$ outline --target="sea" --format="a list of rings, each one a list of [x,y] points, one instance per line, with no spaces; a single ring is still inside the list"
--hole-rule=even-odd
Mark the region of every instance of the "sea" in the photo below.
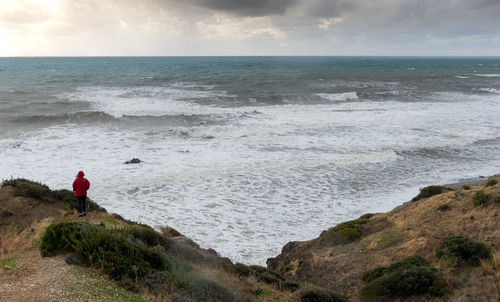
[[[411,199],[421,187],[494,174],[500,172],[500,57],[65,57],[0,58],[0,180],[21,177],[41,182],[55,189],[69,189],[78,171],[83,170],[91,183],[89,196],[109,211],[156,228],[170,226],[206,248],[212,248],[235,262],[265,265],[266,259],[278,255],[286,242],[313,239],[326,229],[366,213],[387,211]],[[124,164],[133,158],[141,159],[140,164]]]

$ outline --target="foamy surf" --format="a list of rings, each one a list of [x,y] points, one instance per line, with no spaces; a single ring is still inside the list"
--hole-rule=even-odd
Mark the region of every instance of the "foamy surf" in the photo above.
[[[329,94],[325,93],[321,93],[315,94],[318,96],[324,99],[331,101],[340,101],[355,100],[359,99],[359,98],[356,92],[347,92],[343,93],[331,93]]]
[[[0,178],[23,177],[43,182],[54,188],[69,188],[76,171],[83,169],[92,182],[91,197],[109,210],[130,219],[156,226],[172,226],[207,248],[212,248],[233,260],[251,264],[264,264],[267,257],[275,256],[289,240],[307,240],[339,222],[355,218],[367,212],[385,211],[411,198],[425,185],[453,182],[457,177],[498,174],[500,159],[500,103],[496,77],[472,76],[475,70],[480,74],[499,74],[490,64],[478,65],[475,59],[457,60],[450,69],[449,59],[429,63],[427,59],[353,58],[128,58],[125,65],[121,58],[68,58],[57,60],[39,58],[8,60],[0,77]],[[38,76],[32,60],[40,60],[56,71]],[[143,162],[134,166],[123,164],[135,156]],[[449,81],[457,75],[471,75],[467,80]],[[371,59],[384,64],[366,65]],[[210,70],[199,67],[210,63]],[[428,80],[431,71],[436,76]]]

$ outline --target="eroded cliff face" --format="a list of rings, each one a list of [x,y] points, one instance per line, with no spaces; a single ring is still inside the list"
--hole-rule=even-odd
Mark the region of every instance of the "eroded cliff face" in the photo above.
[[[323,232],[318,238],[303,242],[291,242],[284,246],[281,254],[267,261],[268,268],[275,270],[283,266],[287,268],[286,278],[296,281],[309,281],[347,296],[354,301],[361,300],[361,289],[367,284],[362,279],[364,272],[382,266],[386,266],[414,255],[421,256],[430,262],[430,266],[437,269],[449,289],[448,293],[441,297],[423,296],[427,299],[441,301],[498,301],[500,285],[500,199],[500,184],[486,186],[484,181],[482,184],[476,184],[469,189],[456,186],[452,189],[443,188],[442,193],[412,202],[408,202],[388,213],[384,213],[364,215],[356,220],[342,224]],[[483,243],[492,250],[492,258],[481,261],[480,266],[454,266],[436,256],[436,251],[445,238],[458,235],[465,236],[476,242]],[[488,198],[482,203],[474,201],[478,191],[483,191]],[[500,176],[490,178],[500,180]]]

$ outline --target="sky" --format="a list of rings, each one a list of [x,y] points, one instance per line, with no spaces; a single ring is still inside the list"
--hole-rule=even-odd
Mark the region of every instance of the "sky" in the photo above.
[[[185,0],[181,1],[171,0],[0,0],[0,56],[202,56],[225,55],[336,55],[465,56],[500,55],[500,0]]]

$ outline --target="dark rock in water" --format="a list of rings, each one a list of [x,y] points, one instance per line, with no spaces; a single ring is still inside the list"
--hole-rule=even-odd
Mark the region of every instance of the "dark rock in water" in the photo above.
[[[14,214],[11,210],[7,209],[5,209],[1,212],[0,216],[2,217],[6,217],[4,218],[9,217],[14,215]]]
[[[211,135],[205,135],[201,138],[206,139],[214,139],[215,137]]]
[[[480,175],[479,178],[487,178],[484,176]]]
[[[133,158],[132,160],[124,162],[124,164],[137,164],[142,162],[141,160],[137,158]]]

